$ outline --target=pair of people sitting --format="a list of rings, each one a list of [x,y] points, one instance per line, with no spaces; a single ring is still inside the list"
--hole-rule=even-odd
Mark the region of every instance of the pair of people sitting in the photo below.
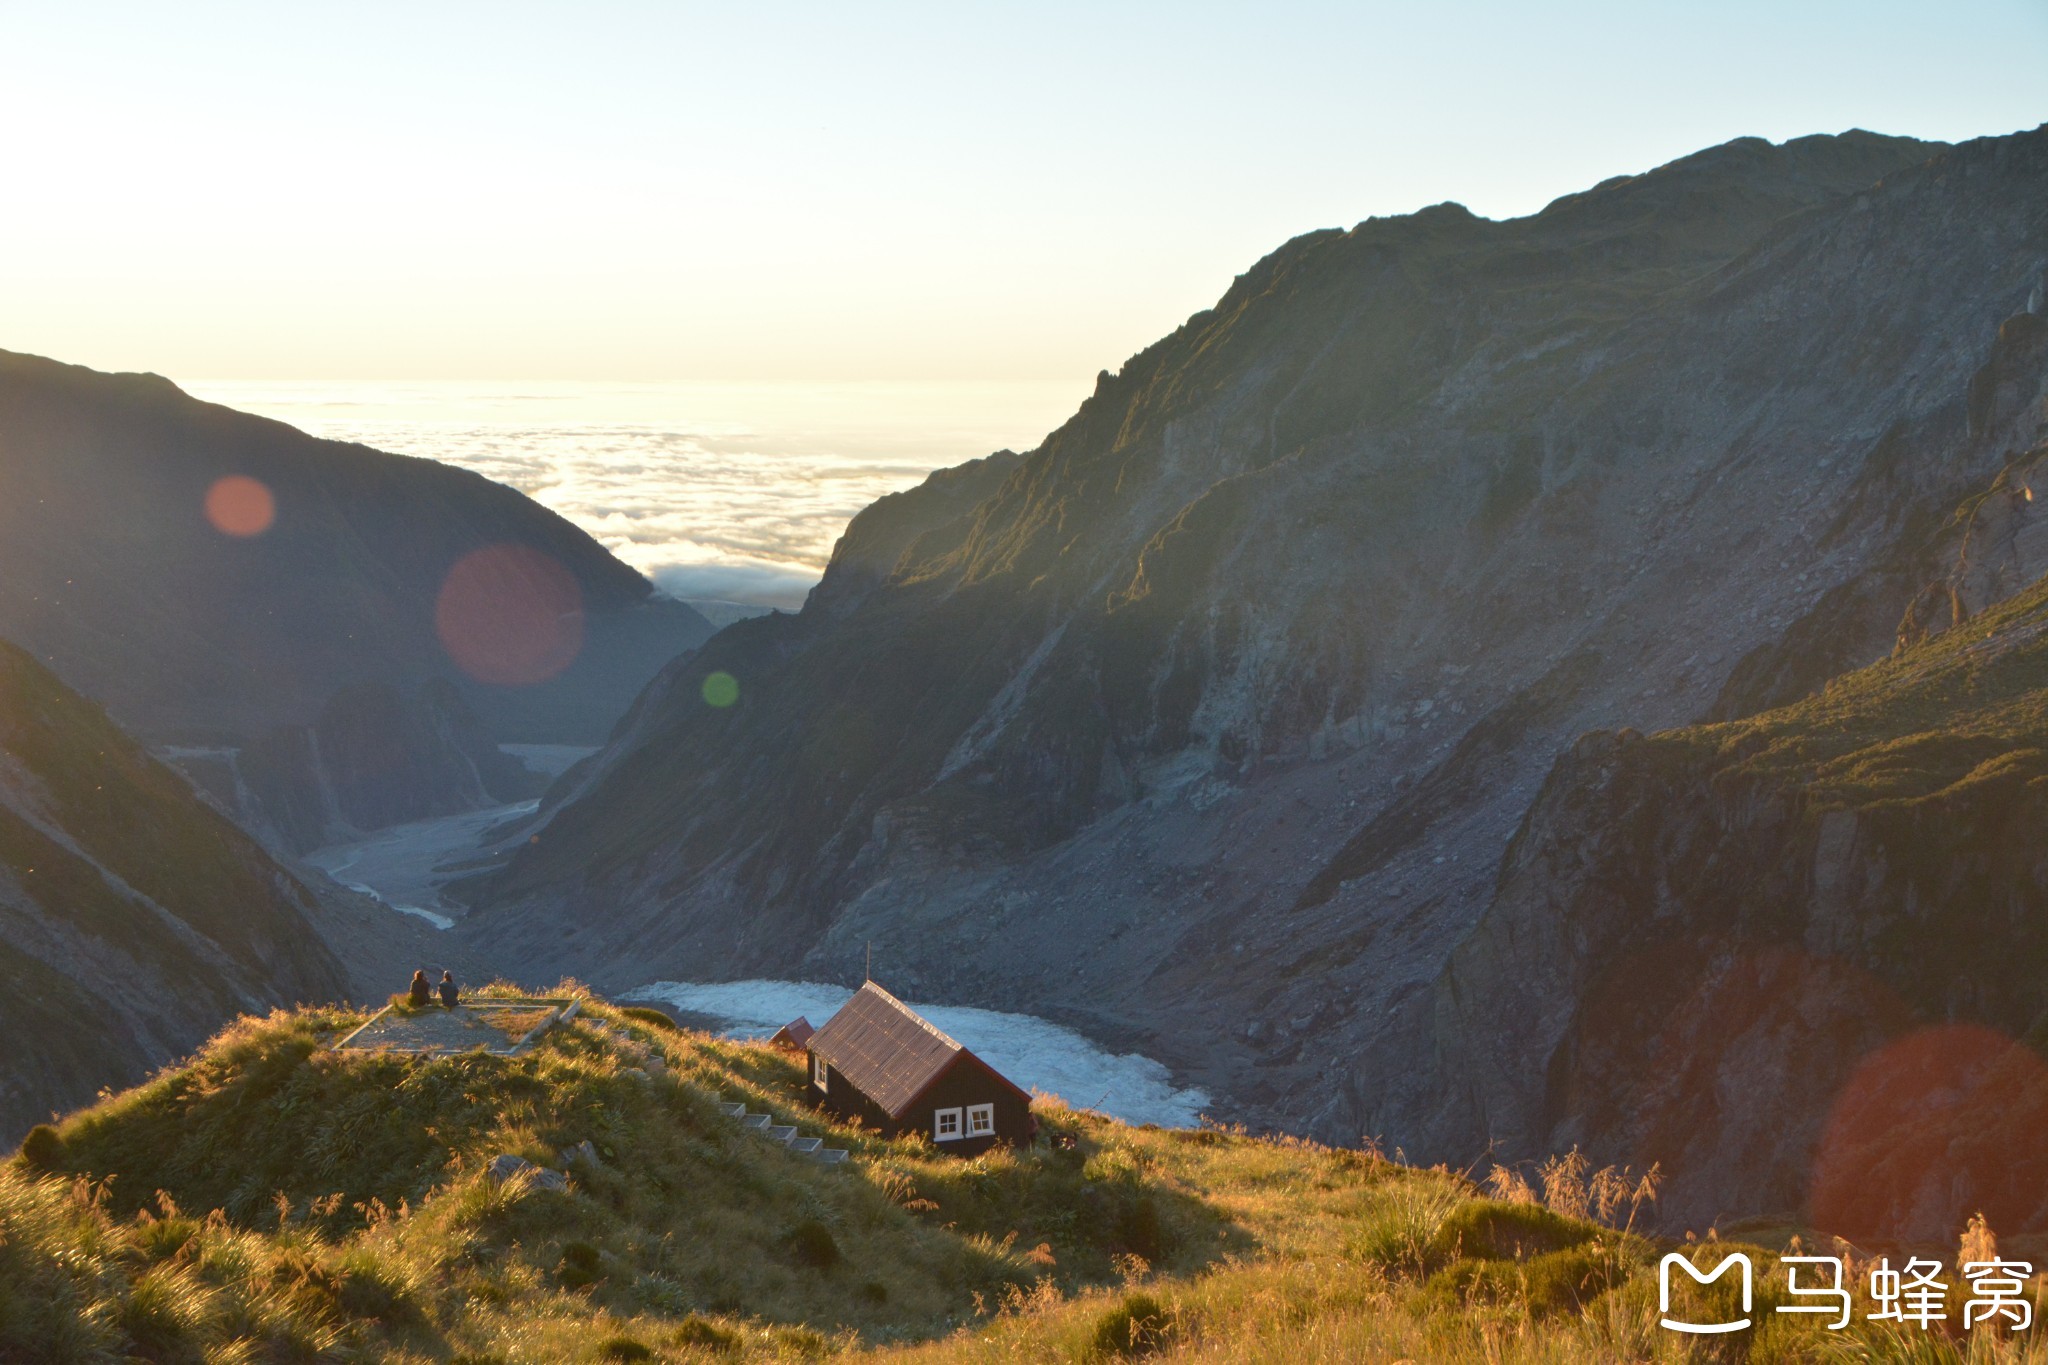
[[[445,970],[437,988],[431,985],[424,970],[417,970],[411,982],[409,996],[409,1004],[416,1008],[430,1005],[437,991],[441,1003],[448,1008],[455,1008],[459,997],[459,989],[452,977],[452,972]]]

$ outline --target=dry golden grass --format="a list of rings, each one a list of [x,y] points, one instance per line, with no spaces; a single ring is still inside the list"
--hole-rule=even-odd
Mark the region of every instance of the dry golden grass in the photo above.
[[[831,1126],[803,1106],[798,1065],[772,1049],[662,1027],[590,1001],[589,1014],[632,1035],[629,1046],[584,1025],[556,1029],[525,1058],[346,1056],[320,1046],[358,1020],[341,1010],[286,1013],[236,1024],[191,1062],[71,1118],[0,1173],[0,1359],[499,1362],[812,1360],[859,1354],[915,1361],[1272,1361],[1553,1362],[1719,1360],[2048,1360],[2029,1340],[1978,1333],[1960,1344],[1869,1327],[1834,1335],[1771,1312],[1776,1251],[1757,1246],[1760,1330],[1703,1346],[1657,1326],[1655,1259],[1666,1247],[1633,1231],[1655,1183],[1566,1154],[1529,1171],[1493,1171],[1484,1182],[1301,1141],[1257,1139],[1238,1131],[1135,1129],[1040,1098],[1041,1124],[1076,1144],[952,1160],[924,1144]],[[715,1108],[714,1091],[794,1122],[856,1153],[846,1168],[822,1169],[737,1128]],[[564,1194],[487,1178],[482,1167],[503,1150],[549,1166],[587,1137],[604,1157]],[[668,1078],[630,1076],[639,1048],[666,1058]],[[1964,1235],[1963,1259],[1997,1243],[1981,1224]],[[1708,1265],[1731,1246],[1705,1242],[1695,1249]]]

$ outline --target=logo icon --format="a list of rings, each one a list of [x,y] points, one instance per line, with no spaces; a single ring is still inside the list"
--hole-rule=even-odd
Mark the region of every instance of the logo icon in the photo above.
[[[1753,1292],[1753,1265],[1746,1253],[1731,1253],[1710,1271],[1703,1274],[1682,1253],[1672,1252],[1663,1257],[1659,1265],[1659,1300],[1663,1327],[1673,1331],[1695,1334],[1719,1334],[1750,1328]],[[1697,1324],[1671,1318],[1671,1271],[1674,1265],[1681,1268],[1697,1285],[1706,1286],[1717,1280],[1732,1267],[1740,1265],[1740,1309],[1744,1316],[1735,1321],[1709,1324]]]

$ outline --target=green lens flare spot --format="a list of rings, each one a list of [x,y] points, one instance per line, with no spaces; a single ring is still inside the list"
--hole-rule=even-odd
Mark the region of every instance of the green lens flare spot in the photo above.
[[[727,708],[737,701],[739,694],[739,685],[736,679],[728,673],[720,671],[708,674],[702,682],[701,692],[704,702],[715,708]]]

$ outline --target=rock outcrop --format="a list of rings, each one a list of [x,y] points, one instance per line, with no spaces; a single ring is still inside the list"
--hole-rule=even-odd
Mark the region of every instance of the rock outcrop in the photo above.
[[[1785,1213],[1852,1237],[1947,1239],[1976,1210],[2010,1232],[2048,1228],[2048,1067],[2039,1054],[2048,1026],[2048,584],[1791,707],[1734,723],[1664,732],[1588,734],[1559,761],[1504,859],[1498,892],[1437,983],[1436,1067],[1448,1083],[1439,1141],[1489,1141],[1505,1156],[1584,1146],[1597,1159],[1664,1166],[1666,1219],[1700,1228],[1736,1214]]]

